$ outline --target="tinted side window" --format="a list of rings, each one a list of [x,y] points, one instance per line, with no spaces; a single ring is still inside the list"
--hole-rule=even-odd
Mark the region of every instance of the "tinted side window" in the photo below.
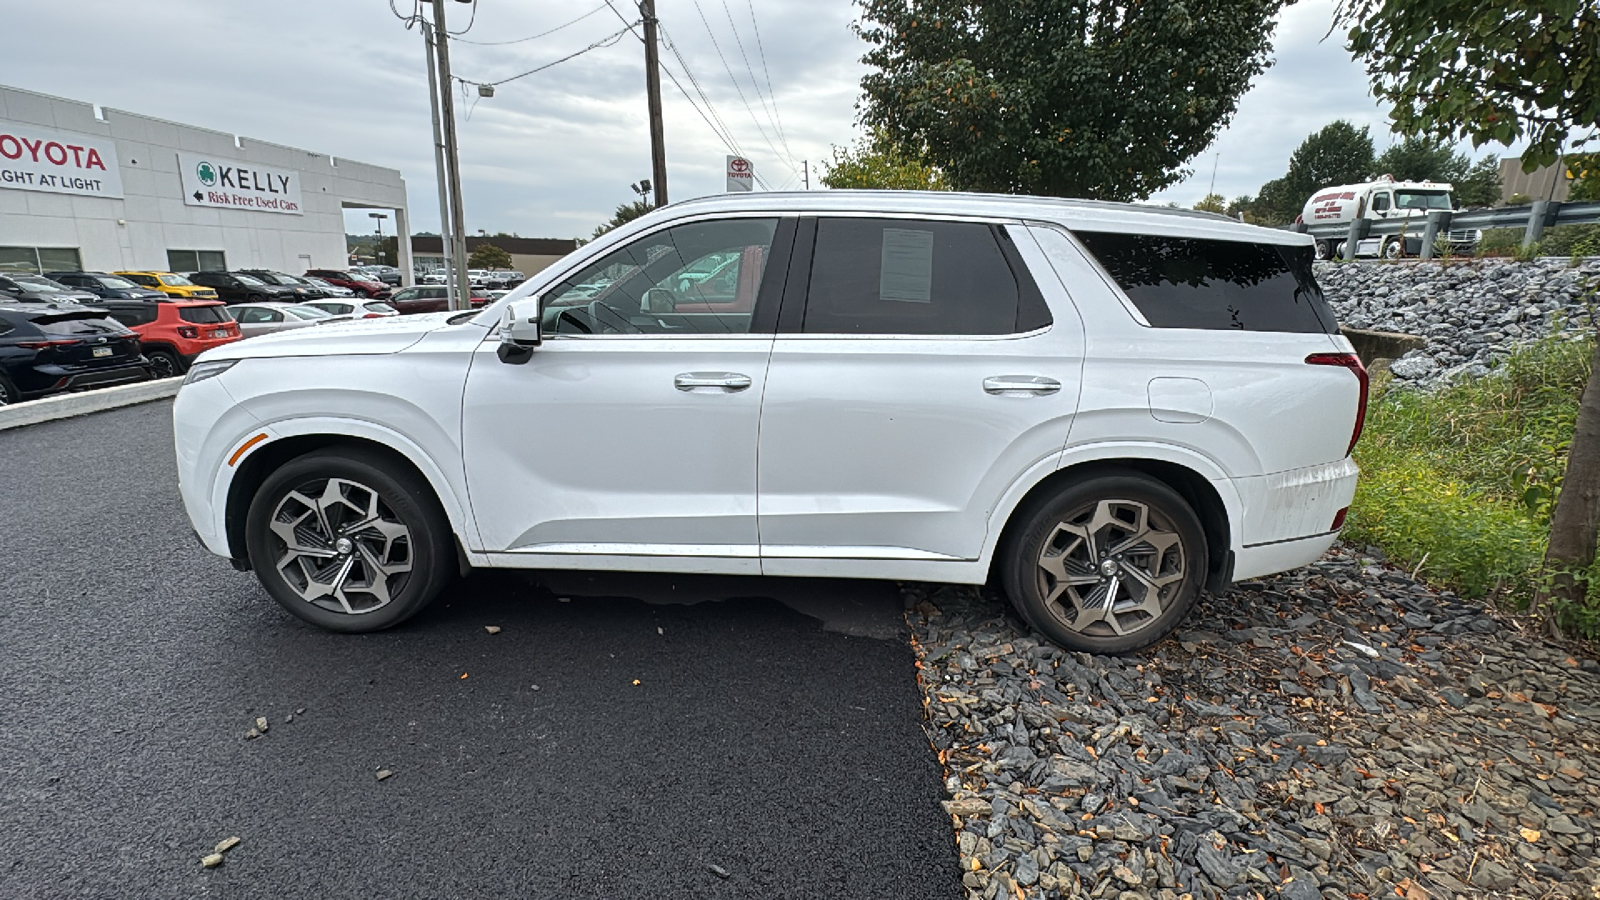
[[[135,308],[125,308],[109,310],[109,316],[125,326],[132,327],[148,324],[156,320],[156,312],[154,308],[147,309]]]
[[[200,324],[211,324],[232,321],[232,316],[224,306],[196,306],[194,307],[181,307],[178,311],[180,317],[183,321]]]
[[[1337,323],[1312,275],[1312,248],[1229,241],[1111,233],[1075,232],[1152,326],[1165,328],[1228,329],[1271,332],[1337,333]]]
[[[1027,272],[1014,272],[995,229],[988,224],[863,218],[825,218],[818,220],[802,332],[820,334],[989,335],[1017,333],[1049,324],[1048,314],[1037,293],[1030,279],[1020,289],[1018,275],[1027,280]]]

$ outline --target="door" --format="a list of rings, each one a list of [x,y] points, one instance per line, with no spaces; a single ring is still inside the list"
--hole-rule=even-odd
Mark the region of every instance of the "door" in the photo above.
[[[521,555],[527,565],[542,565],[536,558],[611,557],[616,567],[756,572],[759,568],[755,507],[756,452],[760,406],[772,341],[775,296],[785,268],[765,265],[773,247],[792,237],[793,225],[770,217],[699,220],[660,229],[576,270],[542,296],[545,340],[522,365],[499,361],[494,334],[476,350],[467,380],[463,414],[463,446],[469,493],[483,547],[477,549]],[[678,274],[708,256],[732,252],[747,262],[751,303],[743,313],[676,311]]]
[[[284,316],[282,311],[259,307],[246,307],[238,311],[237,320],[242,336],[247,338],[283,329]]]
[[[985,222],[826,217],[800,230],[767,382],[760,435],[759,516],[764,571],[777,574],[817,573],[803,559],[971,560],[980,557],[995,504],[1019,476],[1061,452],[1076,405],[1082,360],[1082,325],[1057,281],[1034,280],[1023,257],[1040,253],[1024,230],[1021,246],[1005,226]]]

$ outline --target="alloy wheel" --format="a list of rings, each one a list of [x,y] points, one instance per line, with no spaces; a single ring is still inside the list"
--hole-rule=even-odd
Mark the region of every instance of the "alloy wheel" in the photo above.
[[[410,530],[374,489],[348,478],[328,478],[308,482],[287,493],[276,506],[269,525],[276,558],[275,567],[286,583],[305,601],[330,612],[359,615],[382,609],[401,591],[412,568],[412,543]]]
[[[1040,595],[1051,615],[1070,630],[1089,636],[1125,636],[1149,627],[1178,596],[1188,571],[1185,547],[1174,523],[1146,503],[1124,499],[1105,499],[1083,506],[1052,529],[1039,554],[1037,568]]]

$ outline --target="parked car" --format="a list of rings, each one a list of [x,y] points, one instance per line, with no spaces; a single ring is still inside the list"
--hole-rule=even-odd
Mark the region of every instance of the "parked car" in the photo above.
[[[139,336],[107,316],[104,311],[75,304],[12,303],[0,301],[0,403],[8,404],[63,391],[150,379],[150,365],[141,353]]]
[[[402,314],[410,314],[440,312],[448,310],[448,289],[444,286],[423,285],[400,289],[385,301]],[[491,297],[481,288],[475,286],[471,288],[469,300],[472,308],[479,308],[491,302]]]
[[[364,268],[364,272],[368,277],[390,286],[397,286],[402,282],[401,274],[398,268],[384,265],[372,265]]]
[[[90,292],[64,285],[43,276],[24,274],[0,275],[0,302],[88,303],[96,301],[97,297]]]
[[[147,288],[156,290],[168,296],[183,299],[218,299],[215,289],[195,284],[180,274],[156,270],[148,271],[119,271],[114,273]]]
[[[998,585],[1031,626],[1071,650],[1116,654],[1150,644],[1178,626],[1201,592],[1316,561],[1340,531],[1358,476],[1350,455],[1364,422],[1367,376],[1313,279],[1311,238],[1188,211],[1044,198],[835,191],[831,193],[719,195],[660,208],[588,244],[486,310],[287,333],[212,350],[194,368],[173,407],[180,485],[191,521],[208,549],[256,571],[266,590],[291,613],[333,631],[364,632],[396,625],[426,605],[461,567],[568,568],[875,578]],[[676,309],[678,274],[727,252],[739,254],[734,296],[711,311]],[[578,303],[565,296],[604,271],[612,282]]]
[[[268,302],[258,303],[235,304],[231,310],[243,337],[249,338],[272,333],[317,325],[330,321],[344,321],[347,317],[336,317],[323,310],[299,304]]]
[[[303,296],[294,289],[268,283],[254,276],[241,272],[213,271],[191,273],[189,279],[194,283],[215,289],[219,299],[226,303],[298,302]]]
[[[301,280],[322,291],[327,298],[345,298],[357,296],[355,292],[350,289],[331,284],[323,279],[311,276],[301,276]]]
[[[296,296],[296,302],[304,302],[328,297],[332,295],[302,278],[273,270],[259,269],[246,269],[239,271],[269,284],[294,289]]]
[[[162,296],[161,292],[150,288],[144,287],[122,276],[100,272],[57,272],[47,273],[50,279],[67,286],[88,292],[100,298],[126,300],[156,299]]]
[[[371,299],[387,300],[391,292],[388,286],[364,276],[342,270],[324,269],[312,269],[304,273],[308,276],[316,277],[335,285],[346,288],[361,296]]]
[[[208,349],[239,340],[242,335],[227,306],[217,300],[175,300],[164,296],[161,301],[119,300],[100,301],[95,305],[104,309],[109,316],[139,335],[144,354],[149,361],[154,377],[163,378],[184,374],[198,355]]]
[[[383,318],[395,316],[400,314],[392,305],[382,301],[316,300],[307,302],[303,305],[322,310],[334,316],[346,316],[357,319]]]

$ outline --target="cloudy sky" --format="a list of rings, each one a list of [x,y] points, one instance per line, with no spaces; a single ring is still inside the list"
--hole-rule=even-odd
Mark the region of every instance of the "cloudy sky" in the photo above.
[[[7,43],[0,83],[396,168],[407,180],[413,230],[435,230],[439,220],[422,38],[392,13],[388,0],[279,0],[270,4],[225,0],[163,0],[158,4],[105,0],[20,4],[6,11]],[[504,80],[607,39],[616,40],[557,66],[499,85],[493,98],[457,95],[467,227],[545,237],[584,236],[633,195],[628,185],[650,175],[642,45],[600,0],[477,0],[476,19],[451,49],[455,74],[478,83]],[[662,56],[695,105],[669,79],[663,85],[670,194],[678,200],[722,190],[726,145],[701,114],[721,123],[772,190],[800,186],[802,160],[815,169],[834,146],[853,141],[863,45],[848,29],[857,12],[849,0],[656,0],[669,45]],[[1332,0],[1305,0],[1285,11],[1276,31],[1276,62],[1244,98],[1231,127],[1193,164],[1195,176],[1151,199],[1191,205],[1207,193],[1215,166],[1215,189],[1230,198],[1283,173],[1289,154],[1307,134],[1340,117],[1371,126],[1380,150],[1392,140],[1362,72],[1327,33]],[[450,1],[447,12],[452,32],[466,29],[475,7]],[[350,231],[371,229],[364,210],[346,216]],[[631,0],[611,0],[624,16],[635,19]],[[412,0],[394,0],[401,14],[410,14]]]

